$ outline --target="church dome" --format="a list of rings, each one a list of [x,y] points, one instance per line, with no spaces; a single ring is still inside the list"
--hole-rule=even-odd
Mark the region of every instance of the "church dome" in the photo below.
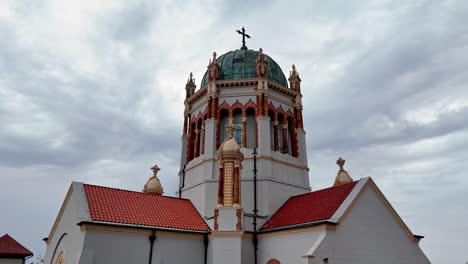
[[[259,51],[257,51],[246,49],[237,49],[239,50],[230,51],[216,59],[220,67],[220,80],[236,80],[256,78],[256,61]],[[267,72],[269,80],[285,87],[288,87],[287,79],[280,67],[272,58],[265,54],[265,59],[268,63]],[[205,73],[200,86],[203,87],[208,83],[208,72]]]

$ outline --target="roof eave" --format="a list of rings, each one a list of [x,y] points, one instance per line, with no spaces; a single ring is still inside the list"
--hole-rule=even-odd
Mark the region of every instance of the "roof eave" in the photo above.
[[[177,228],[163,227],[153,226],[141,225],[133,224],[117,223],[113,222],[95,221],[82,221],[76,224],[79,226],[81,226],[85,224],[90,224],[107,226],[124,227],[128,227],[140,229],[151,230],[155,230],[170,231],[174,232],[191,233],[206,234],[210,233],[209,226],[207,231]]]
[[[338,223],[336,222],[331,221],[328,219],[326,220],[322,220],[311,222],[304,223],[292,225],[270,228],[257,231],[260,233],[265,233],[283,230],[300,228],[318,225],[323,224],[338,225]]]

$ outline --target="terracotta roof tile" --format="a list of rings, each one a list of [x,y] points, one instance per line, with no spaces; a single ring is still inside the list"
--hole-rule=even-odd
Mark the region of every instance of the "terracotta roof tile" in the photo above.
[[[132,191],[111,188],[84,184],[84,188],[88,204],[91,220],[94,221],[118,223],[158,227],[179,229],[195,231],[209,231],[209,228],[190,200]]]
[[[357,181],[351,183],[345,184],[316,191],[301,195],[291,197],[272,216],[260,229],[264,230],[297,225],[330,219],[356,185]]]
[[[13,257],[16,256],[21,257],[25,257],[33,255],[33,253],[7,234],[3,235],[5,236],[0,237],[0,256],[9,256]]]

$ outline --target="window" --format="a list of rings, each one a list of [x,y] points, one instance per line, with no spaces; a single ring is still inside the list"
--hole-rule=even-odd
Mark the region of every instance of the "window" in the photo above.
[[[242,146],[242,125],[240,124],[235,124],[235,126],[234,137],[239,146]]]

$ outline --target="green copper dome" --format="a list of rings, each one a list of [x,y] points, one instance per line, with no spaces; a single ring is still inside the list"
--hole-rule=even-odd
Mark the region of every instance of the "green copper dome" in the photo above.
[[[221,68],[220,75],[220,80],[235,80],[256,78],[256,62],[258,51],[243,49],[230,51],[216,59]],[[267,71],[268,69],[268,79],[277,83],[285,87],[288,87],[287,80],[283,72],[280,67],[272,58],[265,54],[265,59],[268,64]],[[208,80],[207,71],[205,73],[200,86],[203,87],[207,84]]]

